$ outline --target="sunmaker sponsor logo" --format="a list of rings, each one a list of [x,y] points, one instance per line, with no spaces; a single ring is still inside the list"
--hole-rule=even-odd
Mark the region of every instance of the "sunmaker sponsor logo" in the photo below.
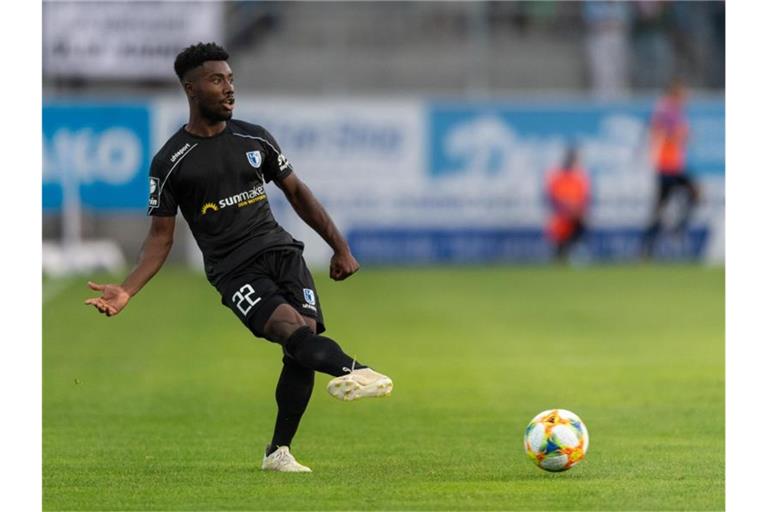
[[[210,202],[204,204],[201,209],[201,213],[204,215],[211,211],[215,212],[219,210],[219,207],[214,203],[210,203]]]
[[[259,186],[256,186],[249,190],[245,191],[239,193],[217,201],[216,203],[212,202],[205,203],[201,208],[201,213],[204,215],[210,212],[216,212],[231,206],[244,207],[266,199],[266,196],[263,185]]]

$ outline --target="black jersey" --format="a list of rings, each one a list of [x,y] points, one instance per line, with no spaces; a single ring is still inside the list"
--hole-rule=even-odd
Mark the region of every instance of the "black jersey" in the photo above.
[[[194,136],[181,127],[153,158],[150,171],[150,189],[148,215],[161,216],[175,216],[179,207],[203,255],[207,277],[214,286],[226,275],[248,259],[269,249],[290,246],[303,248],[303,244],[296,240],[275,221],[267,200],[265,184],[273,180],[282,180],[292,172],[292,168],[272,136],[262,127],[237,120],[229,120],[223,132],[211,137]]]

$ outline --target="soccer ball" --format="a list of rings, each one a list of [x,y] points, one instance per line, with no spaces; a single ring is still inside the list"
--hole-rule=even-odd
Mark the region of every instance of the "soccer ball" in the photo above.
[[[524,444],[526,453],[537,466],[547,471],[554,472],[559,472],[567,470],[583,459],[587,451],[589,443],[589,436],[586,426],[577,415],[570,411],[563,409],[545,410],[533,418],[525,429]]]

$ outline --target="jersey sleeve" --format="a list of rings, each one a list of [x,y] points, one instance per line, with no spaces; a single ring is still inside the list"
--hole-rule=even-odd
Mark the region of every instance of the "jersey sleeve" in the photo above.
[[[293,172],[292,166],[283,153],[277,142],[271,134],[265,128],[263,131],[263,137],[266,143],[266,151],[265,160],[262,167],[264,178],[267,183],[274,180],[281,181]]]
[[[152,162],[150,169],[149,180],[149,189],[148,208],[147,215],[154,216],[175,216],[177,212],[178,208],[177,202],[174,196],[173,189],[168,176],[169,170],[159,163],[156,157]]]

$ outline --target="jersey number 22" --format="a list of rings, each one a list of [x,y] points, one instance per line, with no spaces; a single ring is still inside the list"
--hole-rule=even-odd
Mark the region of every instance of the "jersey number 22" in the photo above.
[[[245,284],[233,295],[232,300],[243,315],[244,317],[262,298],[257,296],[254,300],[252,297],[256,292],[250,284]]]

